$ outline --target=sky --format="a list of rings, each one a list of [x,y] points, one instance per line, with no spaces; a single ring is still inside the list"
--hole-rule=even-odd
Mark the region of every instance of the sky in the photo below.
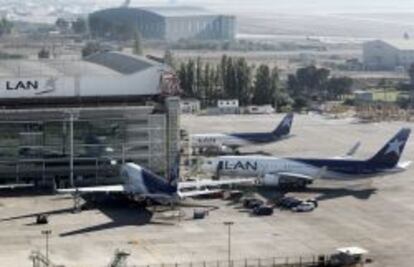
[[[242,10],[258,10],[271,11],[275,13],[382,13],[405,12],[414,12],[414,0],[131,0],[132,5],[156,5],[168,3],[172,3],[184,5],[201,5],[207,7],[211,7],[215,9],[219,8],[223,8],[227,10],[235,9]],[[123,1],[105,0],[94,0],[97,1],[118,3]]]
[[[390,36],[395,37],[401,36],[404,32],[408,32],[414,36],[414,0],[131,0],[131,6],[189,5],[203,7],[219,13],[236,15],[242,32],[252,33],[257,31],[261,34],[305,34],[327,36],[338,35],[346,35],[368,37]],[[0,14],[11,13],[18,19],[23,19],[27,21],[53,23],[59,15],[87,14],[94,11],[106,8],[120,6],[127,0],[0,0]]]

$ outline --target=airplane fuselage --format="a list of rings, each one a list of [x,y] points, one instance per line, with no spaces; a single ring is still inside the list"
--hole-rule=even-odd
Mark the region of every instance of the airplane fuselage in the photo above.
[[[195,134],[191,136],[191,143],[193,147],[205,148],[210,147],[219,147],[223,146],[232,147],[239,147],[256,144],[273,142],[277,140],[275,136],[270,133],[247,133],[229,134],[225,134],[213,133],[211,134]]]
[[[245,146],[251,144],[247,140],[231,136],[232,135],[215,133],[213,134],[195,134],[191,136],[191,144],[193,147],[204,148],[219,147],[223,146],[234,147],[238,147]]]
[[[386,170],[366,161],[359,160],[339,159],[308,159],[286,158],[279,158],[263,156],[225,156],[210,160],[203,164],[202,169],[209,172],[219,171],[221,175],[231,176],[254,177],[262,177],[267,174],[290,173],[298,174],[311,177],[322,176],[319,178],[332,179],[357,178],[378,174]],[[394,170],[398,170],[396,167]],[[391,170],[387,170],[389,173]]]
[[[274,142],[280,139],[289,135],[293,120],[293,114],[289,112],[282,120],[279,124],[273,131],[265,132],[256,132],[234,133],[214,133],[198,134],[194,134],[190,136],[191,146],[194,148],[217,148],[221,149],[226,147],[234,149],[244,146],[255,144],[261,144]]]

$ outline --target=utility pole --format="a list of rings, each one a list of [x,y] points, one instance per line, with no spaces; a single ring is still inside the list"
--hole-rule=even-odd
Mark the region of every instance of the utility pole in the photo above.
[[[45,254],[47,262],[49,262],[49,237],[52,231],[50,230],[43,230],[42,229],[41,234],[45,236]]]
[[[231,228],[234,223],[233,221],[226,221],[225,223],[224,221],[224,226],[225,224],[228,228],[228,267],[231,267],[232,263],[231,265]]]
[[[70,133],[70,185],[73,189],[74,185],[74,142],[73,137],[74,139],[74,135],[73,130],[74,132],[73,126],[74,120],[74,116],[73,112],[71,112],[69,113]]]

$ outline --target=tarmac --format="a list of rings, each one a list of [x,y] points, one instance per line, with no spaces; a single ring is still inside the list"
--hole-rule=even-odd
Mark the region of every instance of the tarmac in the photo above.
[[[34,195],[15,193],[2,193],[0,199],[0,252],[1,266],[32,266],[28,256],[32,250],[45,251],[45,237],[41,235],[42,230],[52,230],[49,240],[49,256],[54,263],[69,266],[106,266],[111,260],[116,249],[121,249],[131,254],[127,263],[135,265],[157,265],[175,263],[226,261],[228,256],[228,229],[223,222],[230,221],[235,223],[231,228],[231,257],[236,260],[265,258],[280,258],[316,255],[334,252],[337,247],[358,246],[367,249],[374,263],[368,266],[411,266],[414,261],[414,244],[411,239],[414,234],[414,203],[413,199],[414,179],[414,165],[405,172],[363,180],[340,182],[319,180],[304,192],[288,193],[303,198],[315,197],[319,199],[319,207],[311,213],[296,213],[278,210],[270,217],[253,217],[237,203],[217,199],[188,200],[194,204],[212,207],[207,217],[202,220],[192,220],[194,207],[181,208],[180,216],[175,217],[173,212],[152,213],[146,210],[125,204],[105,206],[79,213],[72,213],[73,200],[70,196]],[[278,156],[342,156],[359,140],[362,144],[355,157],[364,159],[374,154],[402,127],[413,127],[413,123],[397,122],[387,122],[364,124],[358,123],[353,119],[327,119],[318,115],[296,115],[293,126],[292,137],[280,142],[264,146],[247,148],[243,151],[263,151]],[[284,114],[270,115],[181,116],[181,126],[192,133],[215,132],[270,131],[276,127]],[[33,214],[50,212],[48,225],[35,225]],[[413,160],[414,142],[412,137],[407,144],[402,160]],[[276,194],[276,189],[259,192],[265,196]]]

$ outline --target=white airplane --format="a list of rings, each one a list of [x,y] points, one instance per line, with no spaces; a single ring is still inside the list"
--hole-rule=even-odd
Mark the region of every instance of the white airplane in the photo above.
[[[223,156],[212,159],[209,159],[202,164],[201,169],[206,172],[215,173],[221,175],[243,177],[258,177],[258,183],[267,186],[292,186],[303,187],[314,182],[312,181],[319,178],[332,179],[355,179],[368,177],[405,170],[412,162],[398,162],[411,132],[409,128],[403,128],[376,154],[372,158],[365,160],[358,160],[347,157],[318,159],[300,158],[280,158],[269,156],[254,155],[244,156]]]
[[[288,113],[281,122],[276,128],[276,129],[270,132],[262,132],[240,133],[230,133],[226,134],[222,133],[218,133],[196,134],[190,135],[191,145],[193,148],[201,150],[205,149],[209,149],[213,148],[218,150],[221,153],[231,152],[234,153],[238,153],[238,148],[249,145],[270,143],[274,142],[279,141],[284,138],[288,137],[293,121],[293,113]]]
[[[8,184],[0,185],[0,189],[13,189],[26,188],[30,188],[34,187],[34,184],[30,183],[31,184]]]
[[[202,180],[183,182],[179,182],[179,170],[178,163],[172,171],[170,180],[165,179],[138,165],[133,163],[127,163],[122,166],[120,174],[123,180],[123,184],[115,185],[61,189],[57,189],[57,192],[63,194],[67,193],[84,194],[102,193],[109,194],[123,194],[129,199],[133,201],[149,205],[155,204],[170,205],[178,202],[184,198],[212,194],[222,191],[221,189],[217,189],[218,186],[246,183],[253,183],[255,179],[234,179],[218,181],[208,180]]]

